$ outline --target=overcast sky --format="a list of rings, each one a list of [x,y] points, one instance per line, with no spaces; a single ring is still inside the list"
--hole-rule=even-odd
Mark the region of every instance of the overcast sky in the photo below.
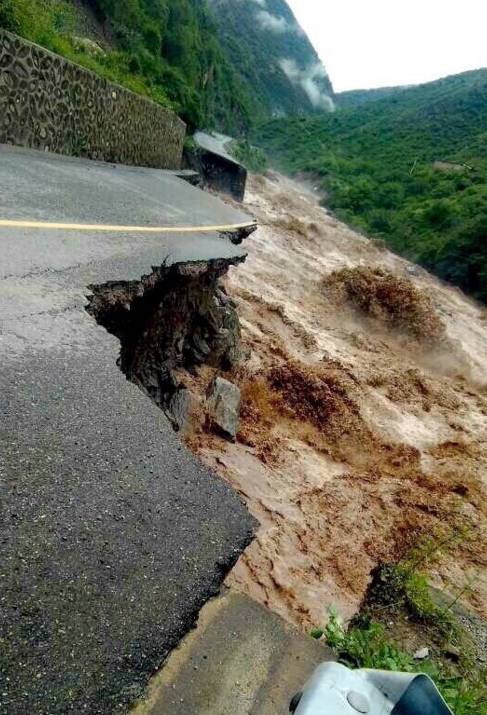
[[[327,69],[336,91],[425,82],[462,71],[487,66],[487,0],[288,0],[300,23],[310,37]]]

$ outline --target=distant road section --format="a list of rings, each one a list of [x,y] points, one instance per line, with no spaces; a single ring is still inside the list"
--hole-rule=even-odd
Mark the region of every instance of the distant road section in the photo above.
[[[239,164],[236,158],[229,153],[227,147],[233,141],[231,137],[218,133],[209,134],[204,132],[196,132],[194,136],[194,140],[197,144],[199,146],[213,153],[217,154],[228,161]]]
[[[141,227],[174,226],[175,232],[55,230],[46,226],[0,226],[0,487],[2,504],[0,550],[0,679],[0,712],[7,715],[124,712],[169,651],[192,625],[201,605],[217,591],[226,572],[251,539],[254,523],[236,494],[186,450],[161,411],[133,384],[127,381],[117,365],[120,344],[85,311],[89,284],[138,280],[163,263],[243,258],[244,251],[207,227],[252,224],[250,218],[177,178],[173,173],[95,163],[0,146],[0,220]],[[177,228],[199,226],[201,232],[182,234]]]
[[[202,132],[196,132],[193,137],[194,143],[194,148],[186,153],[186,160],[193,170],[197,171],[201,176],[204,185],[220,193],[227,193],[237,201],[242,202],[244,198],[247,179],[247,170],[238,160],[229,153],[228,148],[233,140],[229,137],[218,133],[209,134]]]

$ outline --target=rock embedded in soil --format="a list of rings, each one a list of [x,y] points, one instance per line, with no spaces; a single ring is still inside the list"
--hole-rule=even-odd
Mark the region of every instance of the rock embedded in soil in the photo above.
[[[416,660],[424,660],[428,658],[430,653],[428,647],[423,647],[418,650],[414,653],[413,658]]]
[[[215,427],[226,437],[232,441],[236,440],[239,424],[239,417],[241,397],[240,389],[235,385],[229,381],[220,377],[216,377],[210,385],[208,392],[207,401],[210,417]]]
[[[189,390],[184,388],[177,390],[171,398],[168,404],[168,411],[172,418],[173,425],[178,431],[184,429],[187,423],[191,400]]]

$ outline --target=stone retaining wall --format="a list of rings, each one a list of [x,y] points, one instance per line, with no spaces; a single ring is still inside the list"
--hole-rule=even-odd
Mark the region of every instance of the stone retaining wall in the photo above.
[[[88,70],[25,40],[0,29],[0,142],[14,145],[111,162],[160,168],[176,169],[180,167],[186,127],[175,113],[104,79]]]

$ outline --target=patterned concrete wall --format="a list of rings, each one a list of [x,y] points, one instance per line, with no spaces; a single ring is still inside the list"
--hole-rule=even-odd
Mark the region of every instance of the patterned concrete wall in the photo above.
[[[0,29],[0,142],[65,154],[119,163],[173,169],[180,167],[186,126],[174,113],[119,86],[112,84],[83,68],[5,31]]]

